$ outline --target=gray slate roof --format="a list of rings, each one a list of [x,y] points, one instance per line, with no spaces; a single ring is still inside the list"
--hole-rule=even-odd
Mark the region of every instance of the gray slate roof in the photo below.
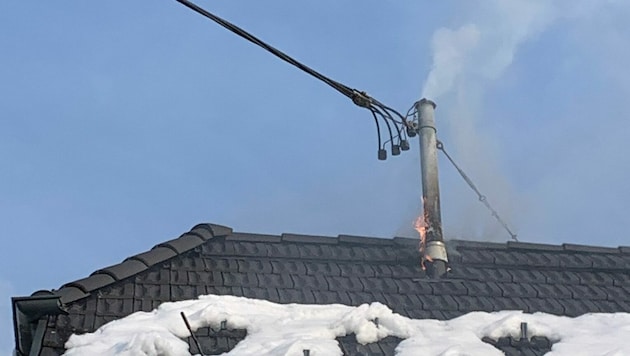
[[[388,239],[344,235],[329,237],[286,234],[277,236],[232,232],[231,228],[210,224],[200,224],[178,238],[157,245],[151,250],[128,258],[121,263],[96,271],[86,278],[65,284],[56,291],[38,292],[58,295],[69,308],[69,315],[49,316],[42,344],[41,355],[57,355],[63,352],[63,344],[72,333],[92,332],[105,323],[139,311],[150,311],[163,302],[191,299],[203,294],[233,295],[285,303],[329,304],[336,303],[355,305],[377,301],[384,303],[398,313],[413,318],[450,319],[472,311],[518,310],[575,316],[590,312],[630,312],[630,247],[608,248],[565,244],[560,246],[512,242],[502,243],[447,241],[452,270],[445,279],[433,280],[426,278],[420,266],[417,239],[398,238]],[[244,330],[208,330],[198,331],[205,355],[228,351],[247,334]],[[531,340],[484,340],[512,355],[538,355],[548,351],[551,345],[544,335],[528,335],[538,337]],[[392,338],[370,345],[358,345],[353,335],[337,339],[347,355],[391,355],[399,340]]]

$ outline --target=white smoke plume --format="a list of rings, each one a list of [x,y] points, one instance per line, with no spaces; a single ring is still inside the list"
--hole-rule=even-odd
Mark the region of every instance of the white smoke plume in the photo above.
[[[423,96],[436,101],[439,107],[438,130],[445,130],[445,142],[482,191],[486,192],[491,202],[510,224],[516,223],[512,218],[514,204],[519,200],[501,168],[500,159],[496,153],[499,148],[494,145],[491,134],[478,132],[478,127],[492,119],[480,117],[485,89],[500,78],[513,61],[521,45],[541,33],[558,17],[559,11],[554,2],[529,0],[494,0],[475,2],[464,24],[454,29],[442,27],[435,32],[432,39],[432,66],[423,88]],[[502,240],[508,236],[476,200],[463,181],[454,182],[457,186],[448,190],[454,194],[443,194],[446,230],[460,238],[480,238]]]
[[[627,93],[627,61],[630,55],[623,44],[629,33],[624,25],[630,9],[627,2],[616,0],[577,0],[573,1],[519,0],[489,0],[460,3],[460,22],[453,26],[440,28],[434,32],[431,44],[432,64],[423,87],[423,96],[436,101],[438,108],[436,115],[439,136],[456,159],[499,212],[517,232],[525,230],[524,241],[541,230],[548,236],[564,239],[578,237],[564,232],[594,201],[568,203],[567,197],[580,196],[597,171],[599,187],[602,180],[609,182],[605,192],[595,196],[602,205],[618,206],[614,200],[604,200],[604,196],[614,196],[615,177],[627,175],[628,171],[618,165],[613,148],[624,145],[618,135],[627,125],[627,107],[615,98]],[[590,70],[587,80],[581,72],[570,73],[579,81],[600,81],[607,94],[596,92],[589,93],[590,85],[575,89],[583,92],[568,94],[557,93],[556,99],[574,103],[579,98],[597,95],[610,115],[599,115],[597,131],[590,125],[589,114],[575,109],[556,116],[545,115],[545,110],[538,114],[545,136],[562,138],[563,145],[554,145],[555,159],[539,159],[540,166],[531,165],[521,168],[537,172],[531,178],[528,190],[516,190],[508,177],[520,176],[523,172],[507,172],[506,163],[511,157],[503,153],[511,149],[501,145],[499,137],[500,127],[509,127],[512,134],[524,126],[508,117],[494,117],[488,113],[494,102],[486,93],[513,79],[509,70],[524,47],[552,29],[562,28],[561,43],[571,48],[574,57],[555,62],[566,67],[550,68],[551,72],[557,71],[560,75],[578,62],[580,68]],[[446,237],[504,240],[508,237],[444,160],[440,157],[442,170],[442,205]],[[584,148],[580,144],[588,131],[609,136],[607,141],[593,142]],[[603,225],[615,232],[613,223]],[[540,53],[538,58],[545,59],[546,53]],[[610,215],[601,217],[610,221]],[[589,234],[582,229],[579,234]],[[563,195],[557,192],[562,187]]]

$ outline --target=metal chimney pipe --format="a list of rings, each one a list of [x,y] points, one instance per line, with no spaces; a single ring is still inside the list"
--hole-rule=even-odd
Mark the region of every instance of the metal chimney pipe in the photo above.
[[[437,143],[434,113],[437,104],[425,98],[416,103],[416,109],[418,113],[418,133],[420,140],[420,149],[423,203],[424,215],[426,226],[424,253],[423,260],[427,270],[427,275],[431,278],[440,278],[446,275],[448,261],[446,249],[443,239],[441,219],[438,173],[437,150]]]

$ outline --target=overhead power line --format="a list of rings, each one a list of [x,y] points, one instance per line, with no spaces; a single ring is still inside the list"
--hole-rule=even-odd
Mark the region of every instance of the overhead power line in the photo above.
[[[378,153],[378,158],[382,160],[386,159],[387,153],[385,147],[389,142],[392,155],[399,155],[401,150],[405,151],[409,149],[409,144],[407,140],[407,135],[409,126],[406,117],[402,115],[397,111],[383,104],[374,98],[370,97],[366,92],[351,88],[320,73],[298,61],[281,51],[268,44],[241,28],[215,15],[195,4],[187,0],[175,0],[178,2],[196,12],[213,21],[237,35],[261,47],[287,63],[289,63],[325,83],[354,102],[358,106],[368,109],[372,114],[376,122],[379,148]],[[382,144],[379,118],[385,122],[388,129],[389,139]],[[395,130],[392,131],[391,123]]]

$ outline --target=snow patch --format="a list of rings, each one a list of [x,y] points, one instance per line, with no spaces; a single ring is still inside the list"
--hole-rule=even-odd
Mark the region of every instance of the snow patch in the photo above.
[[[190,355],[188,344],[182,340],[190,335],[179,313],[185,313],[193,331],[203,327],[219,328],[222,321],[226,321],[228,328],[247,329],[247,337],[226,355],[288,355],[302,356],[304,348],[310,350],[310,356],[334,356],[343,354],[335,338],[355,333],[358,343],[367,344],[389,336],[404,338],[395,351],[401,356],[426,355],[504,355],[501,351],[480,340],[486,336],[497,338],[507,336],[520,337],[520,322],[527,322],[530,336],[545,336],[555,342],[549,355],[630,355],[630,344],[623,341],[630,333],[630,313],[605,314],[588,314],[575,318],[564,317],[541,313],[527,314],[517,311],[505,311],[493,313],[473,312],[448,321],[410,319],[392,312],[390,308],[378,302],[354,307],[337,304],[325,305],[278,304],[266,301],[230,296],[207,295],[195,300],[164,303],[152,312],[138,312],[104,325],[93,333],[71,336],[66,345],[68,356],[86,355],[171,356]]]

